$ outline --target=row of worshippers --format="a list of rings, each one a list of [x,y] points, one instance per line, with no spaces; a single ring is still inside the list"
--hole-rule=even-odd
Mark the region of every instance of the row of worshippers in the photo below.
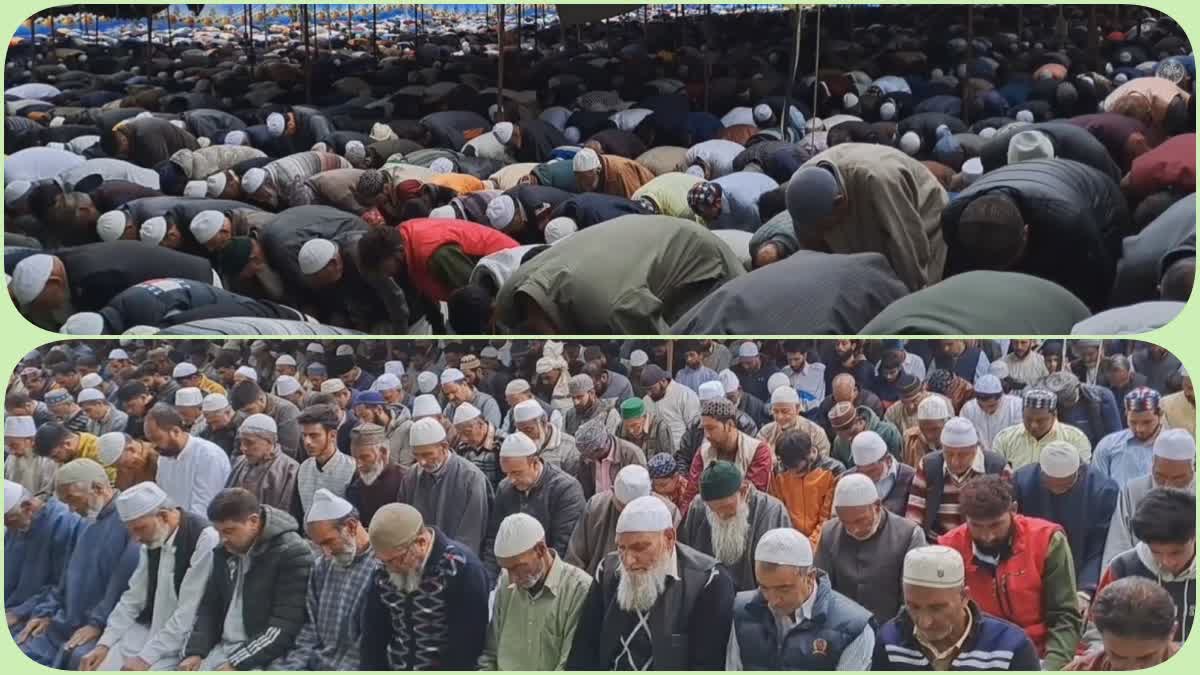
[[[1194,272],[1194,63],[1183,31],[1166,17],[1136,22],[1104,12],[1098,55],[1113,62],[1098,72],[1079,16],[1068,33],[1028,15],[1018,35],[995,30],[967,40],[954,12],[917,17],[888,12],[891,27],[834,25],[823,70],[787,102],[777,18],[710,19],[733,27],[745,41],[727,48],[728,71],[706,85],[688,56],[636,47],[615,57],[594,44],[532,50],[504,110],[480,89],[496,72],[469,49],[449,52],[457,37],[445,34],[427,61],[350,53],[316,77],[339,95],[300,106],[286,92],[301,72],[287,47],[251,68],[235,43],[206,54],[176,44],[144,73],[124,46],[88,46],[90,58],[20,69],[10,56],[6,92],[5,267],[10,295],[26,317],[47,329],[86,336],[194,328],[196,323],[233,335],[244,325],[302,328],[298,322],[375,333],[482,333],[813,334],[1115,333],[1157,328],[1176,314],[1188,297]],[[797,284],[840,291],[794,295]],[[597,250],[637,250],[638,256],[596,256]],[[171,53],[189,65],[168,76]],[[759,42],[775,62],[754,56]],[[559,283],[565,269],[577,283]]]

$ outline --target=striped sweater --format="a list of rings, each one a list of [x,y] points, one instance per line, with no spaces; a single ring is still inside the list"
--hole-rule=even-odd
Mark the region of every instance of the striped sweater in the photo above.
[[[1005,670],[1018,671],[1039,671],[1041,667],[1036,650],[1021,628],[1008,622],[983,613],[972,601],[969,606],[971,617],[970,627],[960,649],[942,670],[967,671]],[[935,670],[926,650],[915,637],[913,622],[903,608],[898,616],[878,629],[871,670],[911,671],[916,670]]]

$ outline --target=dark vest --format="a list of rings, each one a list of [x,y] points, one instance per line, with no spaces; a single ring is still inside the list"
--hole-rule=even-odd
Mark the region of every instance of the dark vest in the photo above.
[[[196,548],[198,538],[209,523],[205,518],[187,511],[181,510],[181,518],[175,537],[174,587],[178,594]],[[137,618],[138,623],[149,625],[153,616],[158,578],[159,564],[162,548],[147,549],[147,596],[144,608]]]
[[[733,624],[737,637],[743,668],[748,671],[770,670],[817,671],[836,670],[843,650],[873,622],[871,614],[856,603],[833,590],[826,575],[819,573],[811,619],[806,619],[792,628],[780,645],[775,618],[758,590],[738,593],[734,606]]]
[[[928,454],[924,460],[924,470],[928,487],[926,501],[925,520],[923,526],[926,532],[932,532],[941,504],[945,481],[944,462],[944,456],[941,451]],[[1007,464],[1007,460],[997,453],[984,450],[984,460],[985,473],[990,475],[1001,473]]]
[[[969,347],[956,359],[952,359],[939,353],[934,359],[934,364],[936,368],[947,370],[971,383],[975,381],[977,364],[982,353],[980,349],[975,347]]]
[[[825,571],[834,589],[871,612],[878,622],[883,623],[895,617],[903,602],[900,581],[903,569],[903,559],[911,543],[916,524],[896,514],[886,512],[879,528],[867,541],[860,541],[848,535],[840,525],[824,528],[820,544],[825,553],[817,560],[826,559],[833,561]]]
[[[648,623],[653,640],[653,669],[658,670],[688,670],[691,651],[688,632],[692,611],[700,594],[709,582],[711,575],[718,572],[718,560],[682,544],[676,544],[679,580],[668,578],[666,589],[650,612]],[[623,613],[616,601],[619,580],[617,555],[614,551],[605,557],[600,582],[607,603],[602,631],[599,637],[600,653],[606,660],[619,651],[624,622],[615,616]]]

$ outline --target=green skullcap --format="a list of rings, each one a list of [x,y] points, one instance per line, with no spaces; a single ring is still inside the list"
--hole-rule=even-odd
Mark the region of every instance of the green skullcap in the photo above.
[[[645,413],[645,405],[642,399],[638,398],[631,398],[626,400],[621,404],[620,409],[621,419],[626,420],[635,419],[643,417]]]
[[[710,501],[722,499],[732,496],[740,490],[743,480],[743,475],[740,469],[733,463],[726,461],[715,461],[708,466],[702,474],[700,481],[700,493],[703,501]]]

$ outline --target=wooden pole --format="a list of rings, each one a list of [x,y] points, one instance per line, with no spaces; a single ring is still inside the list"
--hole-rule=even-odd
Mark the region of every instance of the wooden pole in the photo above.
[[[377,5],[372,4],[371,38],[372,50],[377,59],[379,56],[379,52],[377,40]]]
[[[496,122],[505,121],[504,90],[504,76],[505,60],[504,56],[505,30],[505,5],[500,3],[497,7],[498,11],[498,70],[497,107]]]

